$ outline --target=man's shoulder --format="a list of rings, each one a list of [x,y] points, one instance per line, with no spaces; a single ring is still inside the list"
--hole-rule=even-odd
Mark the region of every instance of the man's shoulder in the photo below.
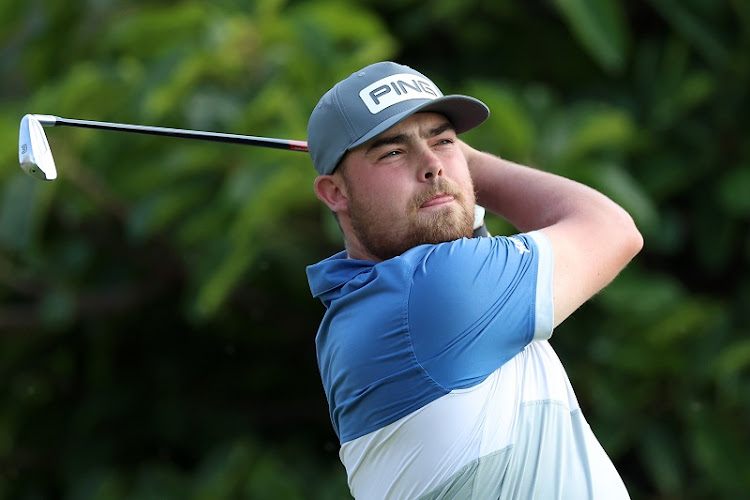
[[[537,252],[541,246],[546,248],[547,244],[540,232],[534,232],[507,236],[502,236],[471,238],[463,238],[443,243],[432,245],[420,245],[409,250],[397,258],[409,263],[414,267],[435,265],[440,266],[445,262],[460,264],[463,261],[481,262],[485,258],[501,257],[505,260],[505,256],[524,257]]]
[[[516,260],[519,264],[535,254],[540,244],[544,245],[543,237],[534,233],[476,238],[463,238],[443,243],[418,245],[396,257],[380,262],[353,259],[349,259],[345,251],[340,252],[307,268],[307,276],[313,296],[320,297],[335,290],[340,290],[349,283],[363,286],[373,281],[384,283],[395,282],[402,285],[430,276],[439,283],[449,284],[453,275],[467,273],[471,275],[492,269],[504,268]]]
[[[407,263],[421,263],[425,261],[434,260],[455,259],[466,258],[476,254],[474,253],[483,246],[489,249],[488,242],[489,238],[461,238],[456,240],[435,244],[426,244],[417,246],[408,250],[401,255],[395,258]]]
[[[431,302],[438,296],[444,296],[447,304],[458,296],[474,296],[478,294],[487,294],[493,297],[508,289],[512,289],[520,280],[530,283],[536,283],[538,264],[547,258],[540,260],[541,255],[549,255],[549,248],[532,233],[509,236],[501,236],[465,239],[457,240],[424,248],[417,247],[405,253],[403,257],[412,261],[409,277],[413,300],[418,296],[428,297]]]

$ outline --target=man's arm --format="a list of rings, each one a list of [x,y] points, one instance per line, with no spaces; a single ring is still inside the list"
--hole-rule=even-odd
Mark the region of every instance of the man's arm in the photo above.
[[[522,232],[541,230],[550,241],[554,252],[554,267],[553,286],[555,326],[559,324],[586,301],[608,284],[642,248],[643,240],[630,215],[618,205],[598,191],[566,178],[513,163],[489,154],[478,151],[461,142],[477,192],[477,202],[507,220]]]

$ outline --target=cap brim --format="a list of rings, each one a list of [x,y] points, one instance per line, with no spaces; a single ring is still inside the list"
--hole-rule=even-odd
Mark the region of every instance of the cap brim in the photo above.
[[[490,110],[484,103],[473,97],[462,95],[448,95],[425,102],[385,120],[351,145],[347,150],[352,150],[377,136],[414,114],[420,112],[433,112],[445,115],[453,126],[456,133],[460,134],[474,128],[484,122],[490,116]]]

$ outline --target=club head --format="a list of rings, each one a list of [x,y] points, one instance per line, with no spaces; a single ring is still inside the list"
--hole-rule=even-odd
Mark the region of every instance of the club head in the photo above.
[[[36,179],[45,180],[54,180],[57,176],[56,167],[48,141],[41,122],[33,115],[27,114],[21,120],[19,135],[19,162],[22,170]]]

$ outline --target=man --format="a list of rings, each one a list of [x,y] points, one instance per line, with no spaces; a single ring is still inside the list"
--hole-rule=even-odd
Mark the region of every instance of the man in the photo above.
[[[574,181],[515,164],[471,148],[456,136],[482,123],[490,114],[485,104],[468,96],[444,96],[430,79],[406,66],[384,61],[367,67],[336,84],[319,102],[310,117],[307,140],[317,176],[314,186],[316,194],[335,214],[345,238],[346,250],[307,269],[311,291],[327,308],[316,339],[319,367],[351,492],[357,498],[628,499],[624,484],[583,417],[565,371],[548,342],[553,328],[612,280],[640,249],[643,241],[629,214],[603,195]],[[476,202],[511,222],[522,233],[512,237],[471,238]]]

